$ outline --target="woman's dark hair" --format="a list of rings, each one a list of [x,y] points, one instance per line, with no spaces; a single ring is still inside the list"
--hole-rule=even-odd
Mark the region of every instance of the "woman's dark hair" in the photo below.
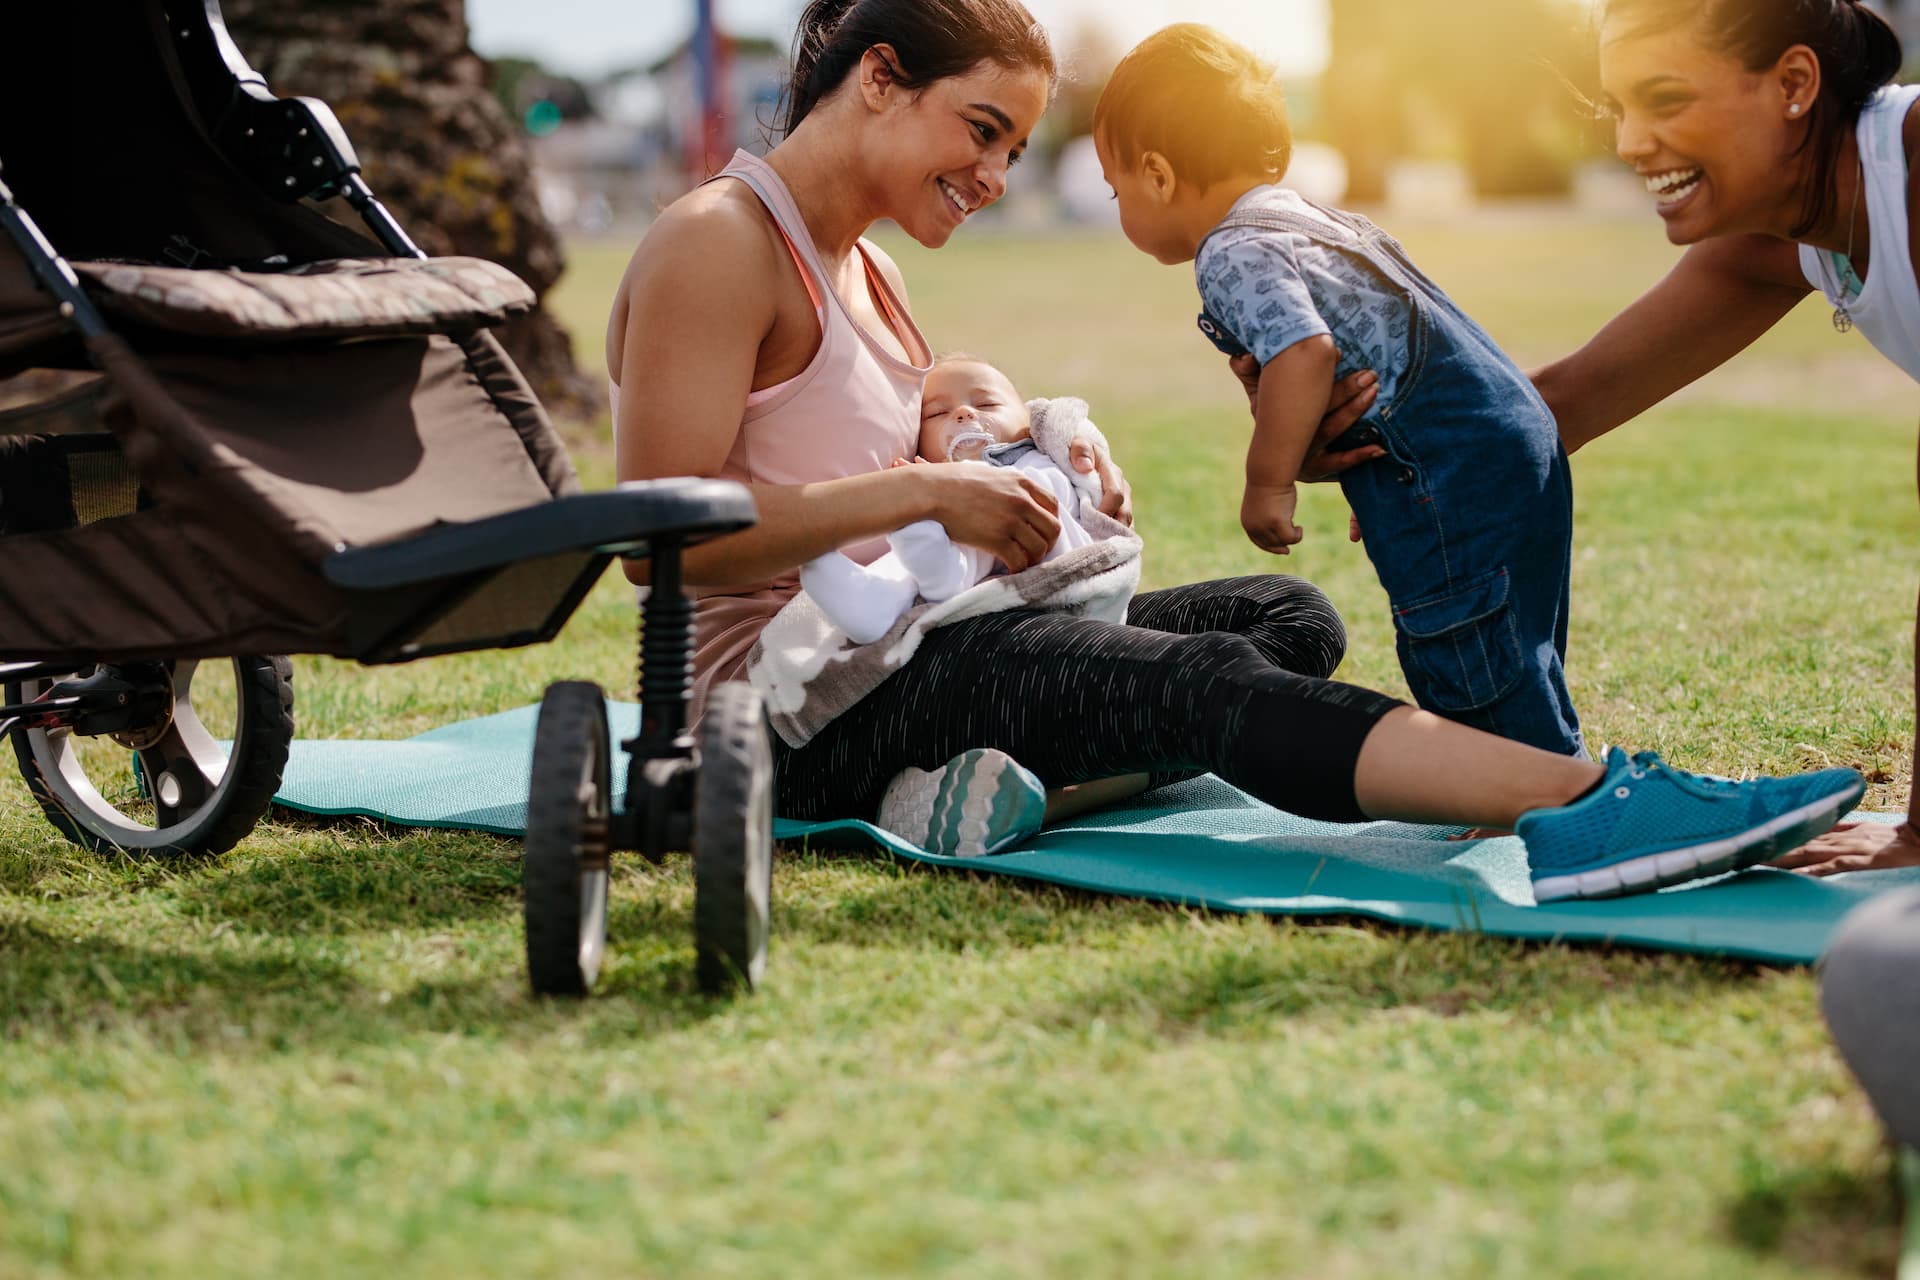
[[[1606,0],[1604,17],[1638,21],[1643,29],[1656,29],[1700,19],[1713,45],[1756,73],[1772,67],[1787,49],[1804,44],[1816,54],[1821,68],[1821,89],[1808,117],[1808,130],[1799,150],[1811,151],[1812,159],[1799,222],[1789,233],[1796,238],[1817,228],[1832,212],[1834,170],[1845,139],[1873,95],[1899,75],[1904,59],[1898,36],[1880,16],[1854,0],[1665,0]]]
[[[985,61],[1010,69],[1031,67],[1043,71],[1052,82],[1058,72],[1047,34],[1018,0],[811,0],[799,20],[792,57],[792,76],[779,129],[789,134],[819,102],[834,91],[874,45],[890,45],[895,55],[891,68],[895,81],[909,91],[964,72]]]

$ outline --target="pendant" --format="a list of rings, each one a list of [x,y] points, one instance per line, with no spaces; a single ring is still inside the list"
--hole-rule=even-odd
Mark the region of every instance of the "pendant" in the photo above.
[[[1832,324],[1836,331],[1843,334],[1851,331],[1854,327],[1852,319],[1846,307],[1835,307],[1832,318]]]

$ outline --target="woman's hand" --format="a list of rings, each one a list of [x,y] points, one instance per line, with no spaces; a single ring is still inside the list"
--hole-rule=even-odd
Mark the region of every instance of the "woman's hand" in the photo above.
[[[1381,445],[1374,443],[1331,453],[1327,447],[1363,418],[1376,404],[1379,392],[1377,375],[1370,370],[1361,370],[1337,381],[1333,388],[1328,408],[1300,470],[1300,482],[1316,482],[1336,479],[1348,470],[1381,457],[1388,451]]]
[[[931,517],[943,524],[952,539],[985,550],[1016,573],[1042,561],[1059,537],[1061,528],[1057,502],[1049,491],[1017,469],[963,464],[913,467],[908,474],[932,486]]]
[[[1133,526],[1134,520],[1130,487],[1118,465],[1114,462],[1105,448],[1093,450],[1095,467],[1102,484],[1102,496],[1098,506],[1101,511],[1129,528]]]
[[[1129,527],[1134,525],[1130,486],[1103,441],[1097,442],[1088,434],[1074,436],[1068,447],[1068,460],[1073,470],[1081,474],[1097,473],[1102,486],[1099,510]]]
[[[1341,436],[1373,408],[1378,398],[1378,377],[1372,370],[1360,370],[1336,381],[1333,385],[1328,407],[1298,476],[1299,482],[1315,482],[1334,479],[1348,470],[1385,455],[1384,446],[1372,445],[1329,453],[1325,447]],[[1253,354],[1244,354],[1230,358],[1229,367],[1247,394],[1250,410],[1257,413],[1261,368]]]
[[[1920,866],[1920,832],[1910,820],[1897,826],[1880,823],[1844,822],[1799,848],[1773,861],[1770,865],[1818,876],[1854,871]]]

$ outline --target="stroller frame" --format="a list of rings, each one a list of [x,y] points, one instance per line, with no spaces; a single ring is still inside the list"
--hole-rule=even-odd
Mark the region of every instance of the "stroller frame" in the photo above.
[[[628,754],[627,807],[611,807],[611,744],[601,689],[581,681],[549,687],[536,731],[523,868],[528,969],[536,993],[584,994],[596,981],[605,949],[608,873],[613,852],[635,849],[657,864],[670,848],[694,851],[697,976],[709,992],[756,985],[763,971],[770,891],[771,757],[758,697],[745,685],[721,685],[699,727],[688,727],[694,606],[683,588],[682,557],[688,545],[750,526],[757,516],[744,486],[702,479],[656,480],[593,495],[567,491],[569,470],[548,502],[361,545],[336,544],[318,566],[323,581],[353,605],[349,625],[323,646],[370,664],[552,639],[614,557],[647,557],[651,586],[641,609],[638,674],[641,732],[620,744]],[[277,790],[292,730],[290,668],[285,658],[232,655],[243,698],[230,754],[220,755],[193,715],[188,694],[195,663],[216,654],[205,640],[178,658],[146,646],[127,657],[88,646],[0,664],[0,722],[43,809],[61,832],[82,845],[166,854],[220,852],[251,830]],[[229,36],[217,0],[107,0],[117,20],[144,21],[198,130],[245,183],[285,206],[343,196],[391,258],[426,258],[366,185],[351,143],[325,102],[275,97]],[[34,221],[0,172],[0,251],[12,244],[59,320],[30,333],[32,355],[69,365],[78,353],[113,378],[120,339],[78,274]],[[57,742],[106,734],[135,752],[135,774],[157,815],[151,835],[73,803],[75,792],[48,774]],[[553,565],[571,574],[514,620],[484,598],[516,567]],[[344,227],[316,233],[357,250]],[[88,410],[91,392],[54,397]],[[488,338],[477,353],[505,363]],[[0,358],[10,331],[0,325]]]

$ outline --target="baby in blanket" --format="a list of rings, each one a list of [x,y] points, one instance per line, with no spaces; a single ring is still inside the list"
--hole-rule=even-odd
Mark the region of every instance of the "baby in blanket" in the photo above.
[[[1093,469],[1092,448],[1107,443],[1086,416],[1085,402],[1069,398],[1023,402],[1010,380],[1000,370],[971,356],[955,355],[938,360],[924,380],[919,455],[922,462],[1009,466],[1021,469],[1053,494],[1059,505],[1061,532],[1046,561],[1096,540],[1079,522],[1082,501],[1097,508],[1102,489]],[[1001,568],[985,551],[951,541],[940,522],[917,521],[888,536],[889,552],[865,566],[836,551],[817,558],[801,568],[801,584],[829,620],[855,642],[866,645],[882,638],[916,601],[945,602]]]

